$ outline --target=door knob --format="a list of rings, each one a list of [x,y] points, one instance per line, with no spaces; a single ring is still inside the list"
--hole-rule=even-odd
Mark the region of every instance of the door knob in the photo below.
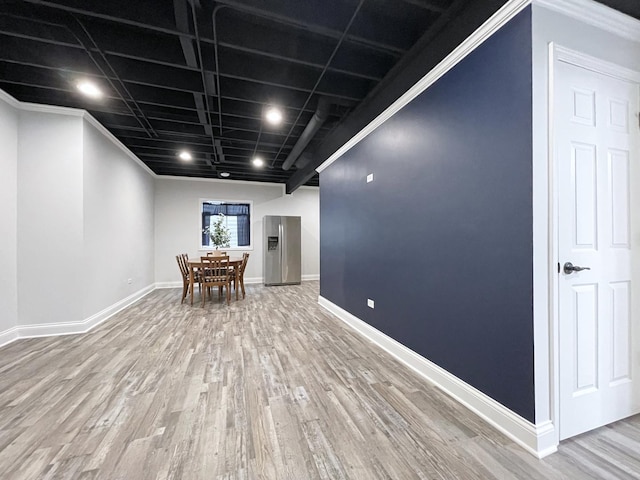
[[[575,266],[570,262],[566,262],[563,267],[563,270],[565,274],[570,274],[574,272],[578,272],[584,270],[590,270],[590,267],[587,267]]]

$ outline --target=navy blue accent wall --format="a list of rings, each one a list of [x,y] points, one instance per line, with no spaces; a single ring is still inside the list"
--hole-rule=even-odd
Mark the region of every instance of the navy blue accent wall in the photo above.
[[[534,413],[532,277],[532,100],[531,13],[528,7],[438,81],[322,173],[320,179],[321,231],[321,295],[533,422]],[[367,298],[375,299],[375,310],[367,307]],[[367,185],[366,175],[373,172],[375,180]]]

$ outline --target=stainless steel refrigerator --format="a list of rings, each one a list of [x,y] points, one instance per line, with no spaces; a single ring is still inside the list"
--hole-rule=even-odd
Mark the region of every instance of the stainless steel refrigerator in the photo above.
[[[301,280],[301,217],[295,216],[265,216],[263,220],[264,278],[264,285],[277,285],[300,284]]]

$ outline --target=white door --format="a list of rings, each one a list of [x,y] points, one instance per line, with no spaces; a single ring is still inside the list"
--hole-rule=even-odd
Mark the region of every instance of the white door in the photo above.
[[[558,206],[558,297],[560,438],[564,439],[640,412],[640,322],[639,308],[640,238],[639,177],[640,141],[638,84],[558,61],[556,70],[554,96],[554,124]],[[564,271],[564,262],[591,269],[570,273]]]

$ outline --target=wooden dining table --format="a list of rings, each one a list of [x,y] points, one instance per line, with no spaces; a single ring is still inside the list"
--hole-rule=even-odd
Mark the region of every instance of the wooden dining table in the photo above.
[[[195,279],[194,272],[203,265],[200,257],[195,257],[193,258],[189,258],[187,262],[189,269],[189,277],[191,292],[191,303],[193,303],[193,293],[195,285]],[[229,257],[229,267],[234,267],[235,279],[234,283],[236,292],[236,300],[240,299],[238,295],[239,277],[239,268],[243,261],[243,257]],[[204,291],[200,293],[204,296]]]

